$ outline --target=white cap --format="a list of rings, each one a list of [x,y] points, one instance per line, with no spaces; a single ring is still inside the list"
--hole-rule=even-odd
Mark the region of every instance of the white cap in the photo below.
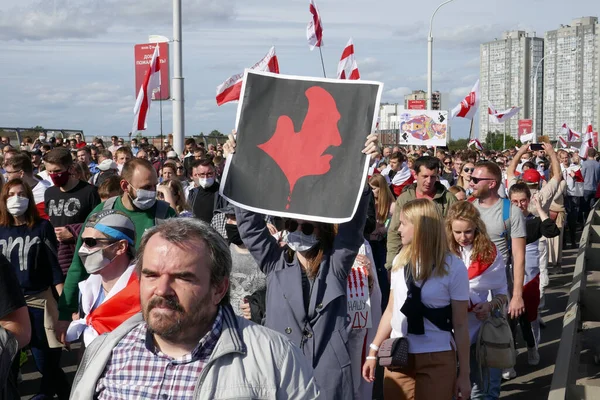
[[[172,151],[167,152],[167,158],[177,158],[177,153],[175,151],[171,150]]]

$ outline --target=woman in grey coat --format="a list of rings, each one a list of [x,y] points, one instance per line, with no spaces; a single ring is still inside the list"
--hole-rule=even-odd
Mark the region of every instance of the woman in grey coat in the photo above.
[[[363,232],[369,200],[372,195],[369,185],[365,185],[358,208],[352,220],[338,226],[299,220],[287,220],[289,234],[287,240],[289,248],[282,248],[270,233],[261,215],[236,207],[236,217],[240,235],[246,247],[256,260],[260,268],[267,276],[267,294],[265,326],[283,334],[300,347],[303,353],[310,361],[315,371],[315,377],[324,398],[345,400],[353,398],[353,386],[348,348],[346,287],[348,275],[364,239]],[[376,151],[376,138],[370,137],[363,152],[367,154]]]

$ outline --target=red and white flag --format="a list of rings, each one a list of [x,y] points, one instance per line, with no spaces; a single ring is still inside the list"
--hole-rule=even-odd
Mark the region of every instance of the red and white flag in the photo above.
[[[484,149],[482,145],[478,139],[474,139],[470,140],[467,147],[471,147],[473,144],[478,150],[483,151],[483,149]]]
[[[573,141],[577,141],[581,138],[581,134],[577,132],[574,131],[568,127],[566,123],[564,123],[561,128],[561,132],[560,133],[561,135],[566,137],[569,142]]]
[[[562,136],[560,135],[558,136],[559,142],[562,148],[567,148],[568,146],[567,140]]]
[[[132,131],[131,133],[147,129],[147,124],[146,120],[149,111],[153,92],[161,87],[160,69],[161,67],[160,63],[159,46],[157,43],[149,66],[142,85],[139,91],[134,109],[134,121]]]
[[[500,123],[504,122],[508,120],[518,113],[521,109],[521,107],[511,107],[511,108],[501,112],[498,112],[490,103],[488,109],[489,118],[490,122],[495,123]]]
[[[354,49],[353,43],[351,37],[344,50],[338,65],[338,71],[337,69],[338,79],[356,80],[360,79],[360,75],[355,58]]]
[[[479,81],[478,79],[472,90],[451,112],[451,118],[458,117],[468,119],[472,119],[474,118],[479,107],[480,102]]]
[[[314,0],[310,0],[310,4],[309,9],[312,16],[311,20],[307,26],[307,38],[311,51],[316,47],[321,47],[323,44],[322,37],[323,39],[323,27],[321,21],[320,15]]]
[[[587,158],[587,153],[589,148],[593,148],[593,128],[591,122],[590,122],[584,135],[581,146],[579,150],[579,156],[582,158]]]
[[[242,73],[232,76],[216,88],[216,101],[218,106],[228,102],[239,100],[244,73]],[[279,66],[277,57],[275,53],[275,48],[272,46],[266,56],[249,69],[253,70],[270,72],[275,73],[279,73]]]

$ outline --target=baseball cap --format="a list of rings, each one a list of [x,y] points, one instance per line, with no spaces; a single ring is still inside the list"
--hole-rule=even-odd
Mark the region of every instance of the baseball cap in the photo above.
[[[136,235],[133,221],[123,212],[112,209],[108,209],[94,213],[89,217],[85,227],[95,229],[101,232],[109,238],[119,240],[125,240],[129,243],[132,250],[135,244]]]
[[[172,150],[167,152],[167,158],[177,158],[177,153],[174,151]]]
[[[524,182],[529,183],[539,183],[541,179],[541,177],[540,173],[536,170],[532,168],[531,168],[529,169],[528,169],[524,172],[523,173],[521,177]]]
[[[118,167],[116,163],[112,160],[108,159],[104,159],[99,165],[98,163],[98,169],[100,169],[102,171],[106,171],[110,169],[118,169]]]
[[[42,156],[42,153],[40,149],[38,148],[37,148],[31,151],[32,156],[33,155]]]

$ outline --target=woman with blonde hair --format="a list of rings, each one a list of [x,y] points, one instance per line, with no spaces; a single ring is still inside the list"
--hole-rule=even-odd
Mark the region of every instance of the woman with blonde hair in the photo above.
[[[468,196],[471,196],[472,190],[470,187],[471,176],[474,171],[475,167],[474,163],[468,160],[463,166],[457,179],[456,186],[463,188]]]
[[[467,319],[469,292],[467,271],[462,261],[449,251],[442,215],[430,199],[418,199],[406,203],[400,211],[400,223],[399,230],[403,247],[392,263],[391,290],[388,305],[381,319],[376,336],[370,346],[370,353],[363,367],[363,377],[368,381],[373,381],[378,350],[385,339],[405,337],[408,342],[408,367],[400,369],[385,369],[384,384],[384,399],[448,399],[457,398],[468,399],[470,394],[469,367],[469,335]],[[461,368],[457,378],[457,356]]]
[[[378,174],[374,174],[369,181],[375,199],[376,219],[376,228],[369,236],[369,241],[372,251],[382,296],[382,311],[386,309],[388,296],[390,287],[388,275],[385,265],[387,250],[387,232],[395,207],[395,200],[384,176]]]
[[[167,201],[176,212],[179,217],[193,217],[191,209],[186,200],[183,187],[180,181],[176,179],[168,179],[158,184],[157,189],[157,199]]]
[[[446,232],[450,251],[461,258],[467,269],[469,280],[469,306],[468,321],[471,350],[470,378],[472,386],[471,399],[497,399],[500,395],[502,369],[488,368],[485,378],[481,376],[481,370],[475,358],[476,342],[481,325],[494,309],[499,312],[507,301],[508,288],[503,257],[489,237],[484,223],[477,208],[471,203],[463,201],[455,203],[450,207],[446,220]],[[492,300],[488,301],[490,293]]]

